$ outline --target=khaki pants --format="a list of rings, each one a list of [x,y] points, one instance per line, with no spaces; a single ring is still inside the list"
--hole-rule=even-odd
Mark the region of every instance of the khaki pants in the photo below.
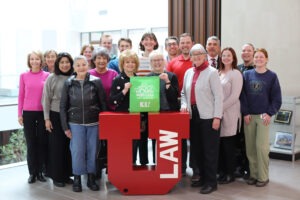
[[[269,125],[267,126],[263,125],[263,121],[260,116],[261,115],[251,115],[252,118],[249,125],[244,124],[245,139],[246,147],[246,151],[249,162],[250,173],[250,177],[251,177],[258,180],[259,181],[264,181],[268,180],[269,176],[269,153],[270,149],[269,144]]]

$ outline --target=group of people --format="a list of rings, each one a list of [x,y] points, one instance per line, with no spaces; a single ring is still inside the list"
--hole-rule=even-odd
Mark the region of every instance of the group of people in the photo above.
[[[139,45],[143,54],[139,55],[131,49],[133,44],[129,38],[122,38],[118,40],[119,57],[112,52],[112,37],[105,34],[101,36],[99,49],[89,45],[83,46],[79,56],[73,57],[67,52],[56,53],[53,49],[44,53],[33,51],[28,55],[27,64],[30,70],[20,75],[18,115],[19,124],[23,125],[27,146],[27,158],[29,173],[28,183],[33,183],[37,180],[45,182],[45,175],[52,179],[55,186],[63,187],[67,184],[73,184],[73,192],[82,192],[81,175],[87,174],[87,186],[94,191],[100,190],[96,182],[98,170],[97,157],[106,146],[104,141],[99,140],[99,113],[103,111],[129,112],[130,92],[131,87],[130,78],[136,76],[158,76],[160,80],[160,111],[175,111],[188,112],[190,116],[190,139],[182,141],[182,175],[186,175],[187,163],[193,172],[191,187],[201,187],[200,193],[207,194],[217,190],[217,184],[226,184],[234,181],[236,177],[244,176],[249,185],[264,186],[269,182],[268,172],[269,164],[269,131],[270,119],[281,107],[281,90],[277,75],[267,67],[268,55],[266,49],[254,49],[253,44],[245,44],[242,48],[243,64],[239,65],[234,48],[228,47],[221,49],[219,37],[214,36],[208,37],[205,48],[200,44],[195,44],[190,33],[183,33],[179,37],[171,36],[165,39],[165,49],[167,54],[157,51],[159,44],[154,33],[148,32],[143,35]],[[141,113],[141,138],[133,142],[133,165],[145,165],[149,164],[148,153],[148,132],[147,113]],[[155,140],[153,140],[153,160],[155,163]],[[190,156],[188,160],[188,141],[190,145]]]

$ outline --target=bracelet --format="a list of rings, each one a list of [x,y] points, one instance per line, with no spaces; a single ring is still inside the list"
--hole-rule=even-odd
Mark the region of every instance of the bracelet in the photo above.
[[[164,84],[169,85],[172,84],[170,83],[172,82],[168,82]]]

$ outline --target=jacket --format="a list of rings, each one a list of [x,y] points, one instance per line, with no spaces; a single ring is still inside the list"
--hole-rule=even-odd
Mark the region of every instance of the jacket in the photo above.
[[[64,131],[69,129],[68,123],[72,123],[84,125],[87,124],[97,123],[99,119],[99,112],[106,111],[106,95],[102,83],[100,79],[87,73],[86,77],[82,85],[79,80],[76,80],[76,74],[71,76],[65,83],[62,92],[61,100],[60,105],[60,111],[61,123]]]

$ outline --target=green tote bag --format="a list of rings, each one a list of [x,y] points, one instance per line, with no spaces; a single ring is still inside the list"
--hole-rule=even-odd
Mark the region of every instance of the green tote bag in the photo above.
[[[130,78],[131,87],[130,90],[130,102],[129,111],[132,112],[158,112],[160,109],[160,82],[159,77],[155,76],[143,77],[139,77],[135,76]]]

